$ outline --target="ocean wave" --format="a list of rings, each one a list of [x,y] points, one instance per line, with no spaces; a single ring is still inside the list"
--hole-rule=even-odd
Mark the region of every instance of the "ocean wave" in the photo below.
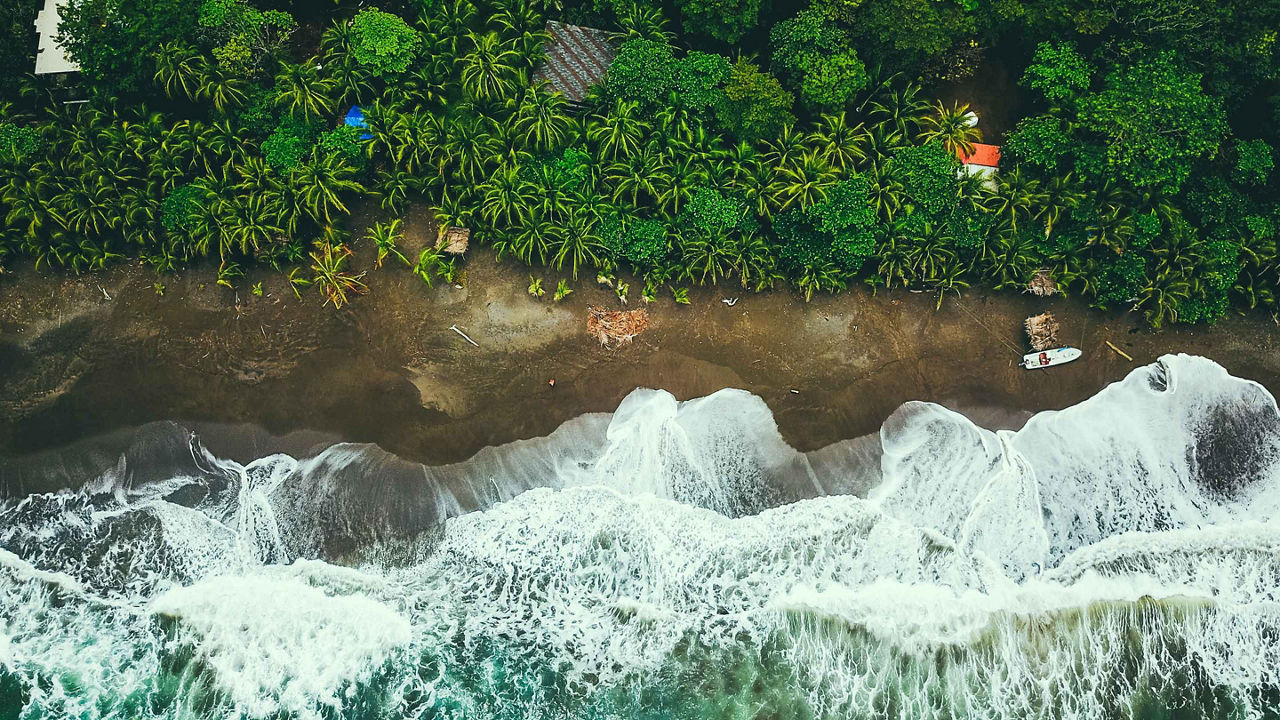
[[[873,451],[861,440],[804,455],[785,445],[763,400],[738,390],[680,403],[663,391],[637,390],[613,414],[580,417],[546,438],[488,449],[467,463],[433,468],[406,463],[370,446],[336,445],[309,459],[268,456],[243,466],[213,457],[180,428],[167,440],[148,437],[171,472],[155,472],[140,449],[79,489],[27,497],[0,505],[0,699],[47,717],[592,718],[663,716],[1078,718],[1136,717],[1179,709],[1200,716],[1264,717],[1276,707],[1280,641],[1280,536],[1271,523],[1280,509],[1280,414],[1266,390],[1198,357],[1167,356],[1075,407],[1036,415],[1021,430],[992,432],[937,404],[907,403],[885,422]]]

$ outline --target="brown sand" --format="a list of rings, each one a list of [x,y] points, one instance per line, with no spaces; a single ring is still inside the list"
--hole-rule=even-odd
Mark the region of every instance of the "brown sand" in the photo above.
[[[636,386],[664,388],[683,400],[734,386],[759,394],[773,410],[785,438],[802,451],[875,431],[890,412],[907,399],[933,400],[966,411],[1032,411],[1074,404],[1165,352],[1207,355],[1237,374],[1280,389],[1276,325],[1264,315],[1228,318],[1216,326],[1149,333],[1137,316],[1093,312],[1074,300],[974,291],[935,310],[933,295],[856,290],[807,302],[787,290],[756,295],[727,288],[694,288],[691,306],[676,305],[667,294],[650,307],[651,326],[630,345],[608,351],[586,332],[587,306],[621,307],[611,291],[583,277],[562,304],[527,296],[529,270],[472,248],[463,289],[441,283],[430,289],[402,266],[387,265],[366,277],[373,291],[339,312],[325,306],[314,289],[296,300],[279,274],[251,274],[236,292],[214,285],[208,267],[167,279],[163,298],[155,293],[152,273],[135,265],[77,279],[21,267],[0,281],[0,457],[15,458],[157,420],[175,420],[202,431],[214,451],[240,459],[278,448],[297,453],[334,439],[373,442],[405,458],[435,463],[459,460],[485,446],[547,434],[562,422],[585,412],[610,411]],[[1017,367],[1026,316],[1051,308],[1062,324],[1062,341],[1082,348],[1084,359],[1060,368],[1030,372]],[[430,235],[422,219],[409,216],[410,237]],[[545,287],[553,287],[563,274],[539,269]],[[1108,339],[1134,357],[1132,364],[1105,347]],[[356,257],[357,270],[373,266],[367,249]],[[475,348],[448,328],[456,324],[480,345]],[[259,280],[266,291],[262,298],[249,293]],[[263,429],[245,441],[245,426]],[[720,300],[739,297],[732,308]]]

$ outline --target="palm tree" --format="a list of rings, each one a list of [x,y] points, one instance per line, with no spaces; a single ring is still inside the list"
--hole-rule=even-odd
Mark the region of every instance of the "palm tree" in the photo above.
[[[365,190],[355,179],[356,171],[340,157],[335,155],[326,155],[320,158],[315,158],[296,167],[290,174],[290,182],[297,190],[302,206],[314,221],[332,225],[334,212],[348,215],[349,211],[342,199],[344,195],[358,195]]]
[[[411,193],[417,191],[419,184],[418,177],[407,171],[394,169],[380,170],[377,176],[377,191],[382,209],[398,213],[404,211]]]
[[[82,235],[100,236],[118,226],[120,219],[118,208],[118,198],[109,182],[102,175],[92,175],[73,182],[66,191],[52,198],[53,216],[66,229]]]
[[[1068,213],[1078,207],[1086,197],[1082,187],[1075,179],[1072,173],[1052,176],[1043,186],[1042,201],[1041,209],[1034,216],[1043,217],[1045,221],[1045,234],[1046,238],[1050,236],[1054,227],[1064,213]]]
[[[599,261],[600,239],[597,233],[597,222],[587,214],[579,212],[571,214],[557,233],[554,260],[557,270],[563,269],[565,262],[570,262],[572,279],[577,280],[580,268],[588,264],[596,265]]]
[[[248,254],[268,245],[278,236],[282,234],[282,229],[272,222],[272,214],[268,200],[261,195],[238,195],[226,207],[227,212],[223,221],[229,241],[236,246],[242,254]]]
[[[657,193],[657,201],[663,213],[670,218],[676,217],[680,212],[684,204],[691,196],[694,189],[699,186],[713,186],[706,172],[697,159],[686,156],[675,160],[673,164],[663,166],[663,170],[653,179],[653,186]]]
[[[815,153],[807,153],[797,162],[782,168],[782,204],[781,209],[785,210],[795,205],[804,209],[826,198],[826,190],[838,181],[838,177],[825,162]]]
[[[551,255],[551,246],[555,233],[555,225],[545,218],[539,210],[535,209],[533,213],[523,219],[511,232],[511,238],[501,245],[495,243],[500,258],[508,249],[519,259],[526,264],[545,264]]]
[[[619,44],[632,39],[648,40],[665,44],[673,40],[676,35],[666,30],[667,22],[661,10],[646,3],[632,2],[617,11],[618,32],[611,33],[612,39]]]
[[[280,108],[304,121],[330,117],[334,109],[333,93],[336,88],[333,81],[320,75],[320,66],[314,57],[300,64],[285,64],[276,76],[275,84],[277,103]]]
[[[244,105],[247,100],[247,83],[242,77],[228,72],[217,66],[209,66],[207,71],[200,77],[199,98],[208,99],[216,112],[220,114],[225,114]]]
[[[523,34],[541,30],[544,25],[544,15],[530,4],[525,2],[513,2],[500,10],[489,18],[489,22],[505,36],[509,38],[517,37]]]
[[[6,225],[11,229],[18,230],[25,239],[32,240],[39,236],[49,213],[48,199],[53,191],[52,174],[46,166],[38,164],[30,167],[16,167],[7,172],[4,184],[0,186],[0,204],[9,208],[5,218]]]
[[[442,152],[447,163],[455,168],[459,176],[468,183],[478,183],[487,173],[487,166],[494,153],[494,139],[482,119],[472,115],[465,115],[455,118],[447,127]]]
[[[792,124],[788,124],[783,127],[777,138],[763,142],[766,148],[763,158],[780,169],[784,169],[794,161],[809,152],[807,145],[809,139]]]
[[[156,82],[164,91],[167,96],[172,98],[179,94],[189,100],[195,101],[208,63],[200,53],[189,47],[175,41],[166,43],[152,56],[157,69],[154,78]]]
[[[661,132],[661,139],[670,142],[679,142],[680,138],[688,137],[693,134],[694,128],[699,122],[697,115],[683,101],[683,94],[673,90],[668,96],[667,101],[656,113],[657,127]]]
[[[481,100],[496,100],[502,98],[515,88],[517,72],[515,66],[519,59],[518,54],[504,44],[500,35],[494,31],[482,35],[468,34],[474,48],[461,59],[461,79],[464,89],[469,96]]]
[[[929,111],[929,104],[919,97],[920,86],[913,81],[900,89],[889,92],[880,100],[872,103],[870,114],[876,124],[898,133],[904,137],[914,137],[921,121]]]
[[[921,142],[940,141],[945,149],[951,154],[968,156],[973,154],[975,142],[982,141],[982,132],[976,126],[976,117],[970,110],[967,104],[947,107],[939,100],[934,104],[932,113],[925,116],[921,122],[922,130],[920,137]]]
[[[907,146],[905,137],[900,132],[882,124],[872,127],[865,137],[867,160],[872,168],[879,169],[885,166],[890,158],[899,150]]]
[[[366,235],[366,239],[374,243],[377,250],[377,256],[375,262],[375,267],[381,268],[386,258],[394,256],[399,259],[407,265],[412,265],[398,248],[398,244],[403,236],[401,218],[395,218],[386,223],[378,222],[371,226]]]
[[[1018,226],[1017,221],[1019,216],[1025,215],[1030,216],[1033,209],[1043,204],[1045,196],[1040,189],[1040,181],[1032,177],[1029,173],[1024,174],[1020,165],[996,175],[996,189],[989,201],[988,208],[994,213],[1005,217],[1016,234]]]
[[[651,147],[640,153],[628,156],[621,161],[611,164],[605,169],[604,182],[613,188],[613,198],[617,203],[626,199],[632,208],[637,208],[658,198],[661,194],[660,188],[670,184],[663,181],[671,176],[660,155]]]
[[[571,122],[565,111],[566,104],[562,95],[557,92],[549,92],[537,87],[533,92],[526,93],[517,107],[514,116],[514,128],[529,138],[533,147],[538,150],[546,152],[561,146],[567,138],[570,130]]]
[[[519,168],[532,160],[534,155],[528,150],[528,135],[511,123],[496,123],[491,123],[491,134],[492,158],[498,167]]]
[[[847,173],[867,158],[865,147],[867,140],[867,131],[860,125],[850,125],[846,113],[823,115],[810,139],[810,143],[819,153],[822,158],[838,172]]]
[[[989,250],[990,263],[987,268],[988,277],[995,281],[996,290],[1009,287],[1024,288],[1034,272],[1038,269],[1038,260],[1032,240],[1021,233],[1013,232],[997,232],[992,246]]]
[[[1160,328],[1166,321],[1177,322],[1180,305],[1190,298],[1190,285],[1184,275],[1165,265],[1161,265],[1154,277],[1143,289],[1136,307],[1145,308],[1144,315],[1153,328]]]
[[[743,194],[750,210],[763,219],[771,219],[774,211],[778,208],[779,184],[778,173],[772,165],[757,160],[742,165],[735,182],[736,186]]]
[[[721,278],[728,275],[734,268],[733,263],[736,258],[735,243],[727,236],[694,233],[691,237],[683,238],[680,244],[682,254],[683,276],[689,280],[700,284],[715,283]]]
[[[368,286],[361,281],[365,273],[354,274],[344,268],[346,263],[353,253],[348,246],[317,241],[315,248],[311,253],[313,277],[309,284],[318,285],[325,297],[325,304],[332,303],[335,309],[339,309],[349,302],[348,294],[367,294]]]
[[[638,152],[643,136],[648,128],[647,124],[637,118],[638,103],[618,101],[609,114],[593,116],[587,132],[588,139],[595,144],[598,153],[601,158],[610,162],[615,161],[621,156],[627,156]]]
[[[476,6],[469,0],[454,0],[439,5],[423,4],[417,19],[428,39],[427,46],[432,48],[435,53],[442,54],[449,58],[458,58],[461,54],[462,43],[466,40],[477,12]]]
[[[352,21],[344,18],[334,20],[330,26],[323,31],[319,48],[321,53],[320,57],[325,64],[339,62],[350,56],[355,40]]]
[[[481,217],[491,224],[509,226],[517,224],[524,218],[532,204],[532,184],[522,179],[520,169],[513,167],[508,167],[499,170],[490,180],[479,188],[484,197],[480,210]]]

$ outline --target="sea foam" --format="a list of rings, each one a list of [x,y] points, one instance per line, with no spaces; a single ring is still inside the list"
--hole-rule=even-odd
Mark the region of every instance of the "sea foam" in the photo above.
[[[78,491],[33,496],[0,507],[0,624],[4,666],[28,690],[28,713],[92,718],[128,715],[143,704],[165,717],[221,717],[624,718],[646,713],[693,718],[751,707],[764,716],[1089,719],[1175,708],[1203,716],[1266,717],[1280,702],[1280,534],[1273,525],[1280,503],[1280,415],[1266,390],[1198,357],[1167,356],[1073,408],[1037,414],[1021,430],[991,432],[938,405],[908,402],[885,422],[873,454],[863,442],[806,455],[785,445],[763,400],[737,390],[681,403],[665,391],[637,390],[610,416],[584,416],[547,438],[486,450],[470,462],[430,469],[406,463],[367,446],[338,445],[304,461],[277,455],[242,466],[214,458],[192,441],[192,461],[171,478],[149,473],[142,453]],[[872,486],[866,497],[836,492]]]

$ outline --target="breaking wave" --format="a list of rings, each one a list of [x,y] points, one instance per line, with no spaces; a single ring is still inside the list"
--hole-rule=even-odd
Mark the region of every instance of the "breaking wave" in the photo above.
[[[938,405],[908,402],[886,421],[879,435],[803,454],[784,443],[764,402],[739,390],[680,403],[663,391],[637,390],[612,414],[583,416],[543,438],[485,450],[468,462],[436,468],[407,463],[370,446],[336,445],[307,460],[275,455],[242,465],[212,457],[191,434],[172,424],[147,429],[145,446],[79,489],[17,497],[0,503],[0,717],[154,718],[1038,718],[1275,717],[1280,706],[1280,525],[1280,412],[1267,390],[1200,357],[1167,356],[1075,407],[1036,415],[1020,430],[991,432]]]

